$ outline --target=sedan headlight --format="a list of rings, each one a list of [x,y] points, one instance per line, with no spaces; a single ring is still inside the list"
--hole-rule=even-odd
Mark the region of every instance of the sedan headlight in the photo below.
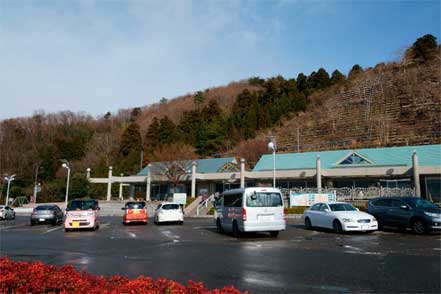
[[[347,218],[343,218],[342,221],[345,222],[354,222],[354,220]]]
[[[424,212],[426,215],[434,218],[440,218],[441,216],[441,214],[436,213]]]

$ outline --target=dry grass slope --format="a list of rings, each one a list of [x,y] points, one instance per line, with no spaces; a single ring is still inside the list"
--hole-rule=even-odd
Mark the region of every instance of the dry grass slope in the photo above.
[[[288,152],[353,148],[437,144],[441,143],[441,108],[440,59],[436,58],[432,63],[423,65],[379,64],[373,69],[368,70],[354,79],[321,93],[317,93],[311,98],[312,102],[308,110],[299,114],[292,119],[283,121],[280,126],[269,131],[277,136],[279,148]]]

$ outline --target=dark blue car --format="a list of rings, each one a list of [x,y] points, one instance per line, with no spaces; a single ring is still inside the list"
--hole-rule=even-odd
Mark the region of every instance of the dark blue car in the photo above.
[[[367,212],[372,215],[377,219],[379,228],[380,229],[384,226],[400,227],[405,228],[410,227],[415,233],[420,234],[433,230],[441,230],[441,208],[426,200],[418,197],[383,197],[370,200],[367,204]]]

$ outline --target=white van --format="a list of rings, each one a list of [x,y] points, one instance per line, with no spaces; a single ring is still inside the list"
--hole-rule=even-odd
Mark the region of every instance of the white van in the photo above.
[[[277,237],[279,232],[286,229],[286,223],[284,213],[284,207],[283,198],[279,189],[271,188],[256,187],[252,188],[245,188],[230,190],[221,194],[215,203],[215,210],[214,219],[218,232],[227,231],[232,232],[234,236],[238,237],[243,232],[269,232],[272,237]]]

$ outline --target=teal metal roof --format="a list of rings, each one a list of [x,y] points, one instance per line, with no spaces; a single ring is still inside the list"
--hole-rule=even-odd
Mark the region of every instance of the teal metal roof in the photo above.
[[[227,158],[214,158],[206,159],[188,160],[184,161],[184,164],[186,164],[188,173],[191,173],[191,165],[194,160],[197,164],[196,168],[198,173],[214,173],[219,172],[221,168],[225,166],[226,164],[231,163],[237,164],[237,160],[233,157],[229,157]],[[145,168],[140,171],[137,175],[138,176],[146,176],[148,171],[148,166],[145,167]],[[158,164],[160,164],[155,162],[150,164],[154,165]]]
[[[391,166],[412,166],[412,154],[415,149],[418,156],[418,161],[420,166],[434,166],[441,165],[441,144],[436,145],[411,146],[399,147],[376,148],[366,149],[353,149],[330,151],[325,151],[298,153],[292,153],[276,154],[276,170],[283,170],[306,169],[316,169],[316,157],[320,154],[322,169],[326,169],[350,167],[368,167]],[[262,156],[252,171],[273,170],[273,156],[270,154]],[[354,152],[370,162],[362,164],[346,165],[339,164],[349,156],[351,156]]]

